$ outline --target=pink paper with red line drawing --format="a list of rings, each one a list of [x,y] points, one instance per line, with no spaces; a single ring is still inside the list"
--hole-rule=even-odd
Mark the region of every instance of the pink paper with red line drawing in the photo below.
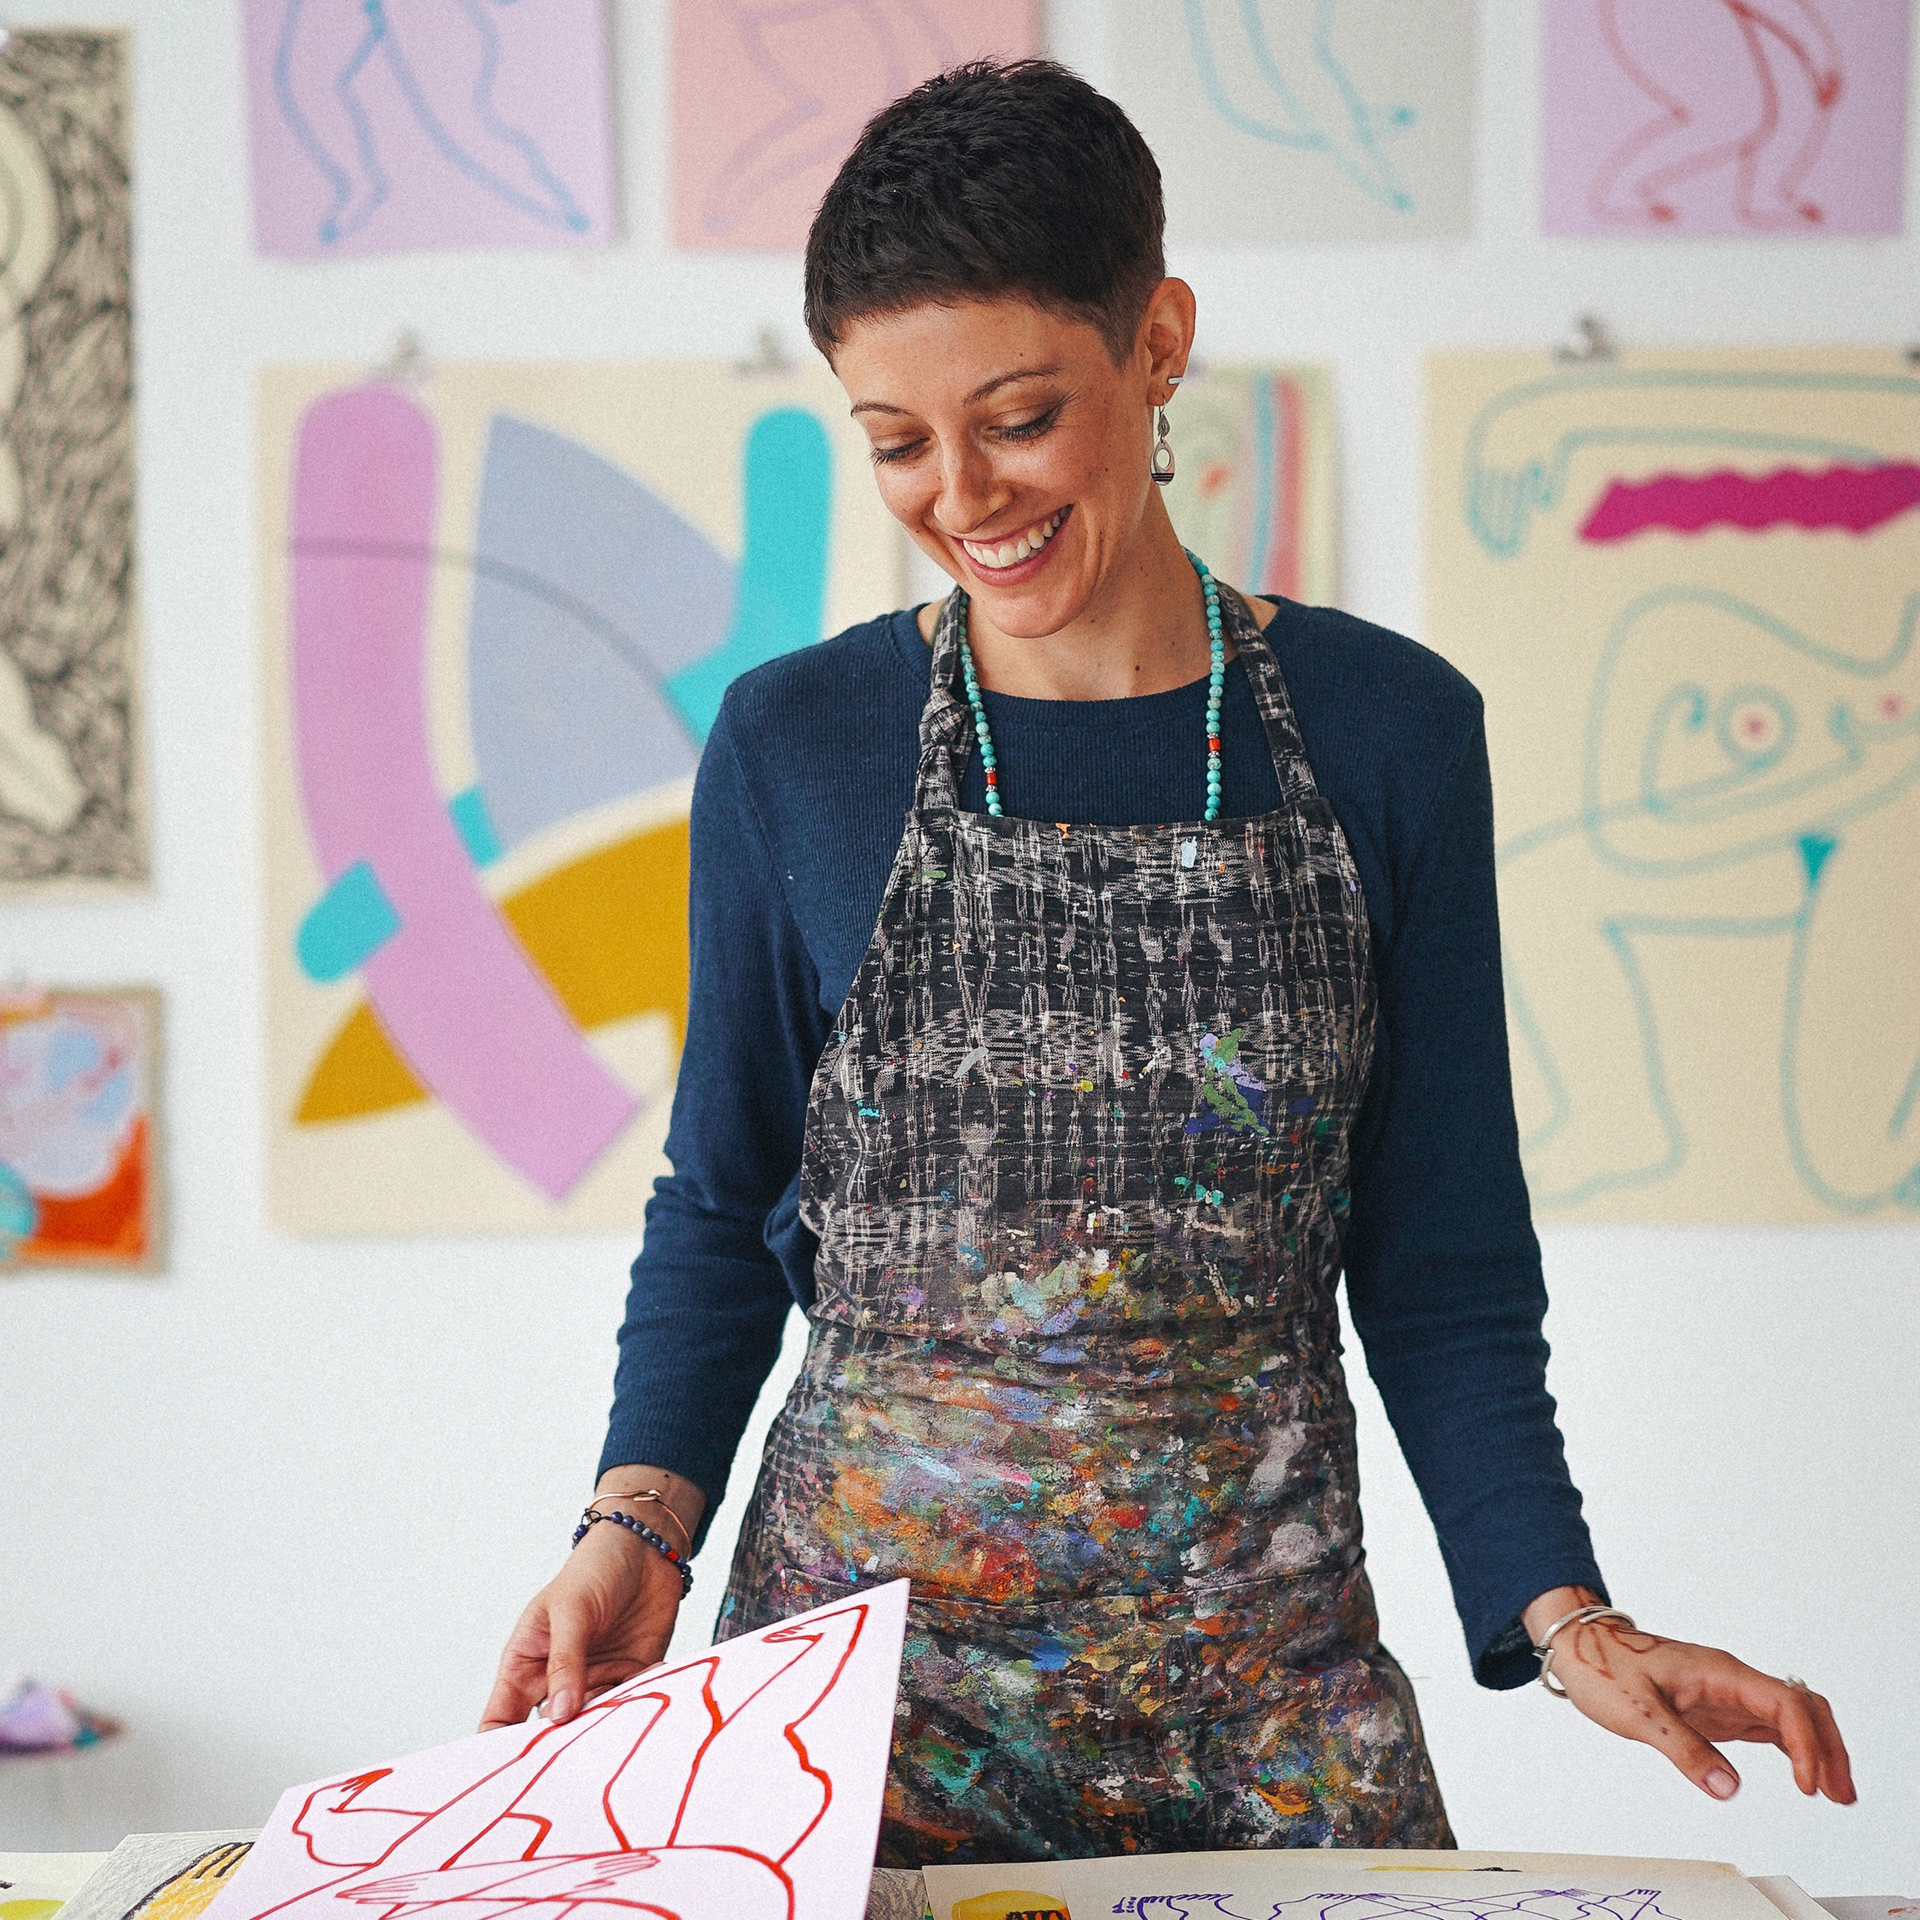
[[[908,1588],[904,1581],[877,1588],[643,1675],[592,1703],[564,1727],[531,1721],[287,1791],[240,1873],[210,1908],[210,1920],[418,1920],[619,1920],[638,1915],[674,1920],[724,1913],[731,1920],[860,1920],[868,1898],[891,1735]]]

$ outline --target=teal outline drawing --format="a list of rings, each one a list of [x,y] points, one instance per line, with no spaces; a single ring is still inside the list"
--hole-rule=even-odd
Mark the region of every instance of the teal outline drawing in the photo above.
[[[1232,129],[1273,145],[1324,154],[1354,186],[1393,212],[1413,213],[1416,202],[1383,149],[1383,141],[1414,126],[1417,116],[1410,106],[1380,109],[1367,102],[1332,45],[1339,0],[1316,0],[1312,42],[1315,60],[1338,92],[1346,113],[1352,149],[1320,125],[1287,78],[1267,36],[1257,0],[1240,0],[1239,12],[1253,64],[1286,121],[1284,126],[1244,113],[1228,96],[1201,0],[1183,0],[1188,35],[1203,92],[1216,114]]]
[[[1802,1119],[1800,1085],[1809,952],[1829,863],[1845,849],[1844,828],[1900,800],[1920,785],[1920,702],[1883,723],[1837,700],[1817,723],[1773,687],[1752,679],[1718,695],[1682,679],[1650,710],[1632,798],[1603,800],[1601,775],[1607,718],[1623,656],[1640,624],[1654,614],[1693,605],[1728,617],[1830,671],[1869,684],[1908,663],[1920,628],[1920,589],[1907,595],[1889,644],[1874,657],[1844,653],[1736,594],[1679,583],[1637,596],[1617,614],[1602,650],[1586,706],[1578,809],[1502,841],[1495,858],[1498,871],[1578,836],[1601,864],[1627,877],[1668,880],[1725,871],[1785,852],[1798,857],[1802,896],[1791,910],[1753,916],[1607,913],[1594,923],[1624,978],[1649,1099],[1663,1138],[1659,1153],[1642,1167],[1599,1173],[1533,1197],[1542,1210],[1570,1209],[1608,1192],[1655,1186],[1674,1175],[1688,1158],[1688,1140],[1669,1086],[1657,1006],[1635,944],[1650,938],[1787,939],[1790,948],[1777,1058],[1780,1113],[1789,1159],[1802,1186],[1824,1209],[1847,1217],[1920,1207],[1920,1157],[1904,1175],[1868,1192],[1851,1188],[1819,1164]],[[1556,376],[1508,390],[1480,410],[1468,439],[1460,503],[1468,528],[1493,559],[1509,560],[1524,549],[1533,520],[1565,502],[1573,454],[1586,448],[1660,445],[1872,465],[1900,456],[1885,449],[1826,437],[1712,428],[1582,428],[1558,436],[1550,452],[1503,470],[1487,462],[1487,440],[1501,417],[1535,402],[1571,392],[1670,390],[1879,394],[1920,402],[1920,379],[1815,373],[1635,372],[1607,369]],[[1548,1117],[1520,1141],[1529,1160],[1568,1127],[1575,1101],[1504,940],[1506,994],[1513,1026],[1547,1092]],[[1710,851],[1665,861],[1620,845],[1619,829],[1633,823],[1736,824],[1742,812],[1804,802],[1797,820]],[[1729,764],[1709,776],[1668,784],[1661,774],[1666,751],[1680,736],[1711,734]],[[1904,737],[1915,744],[1906,761],[1869,788],[1822,805],[1822,791],[1858,773],[1871,749]],[[1906,1139],[1920,1101],[1919,1054],[1886,1123],[1889,1141]],[[1749,749],[1730,732],[1731,713],[1757,704],[1774,712],[1774,736]],[[1789,780],[1770,778],[1796,747],[1804,752],[1823,734],[1830,748]]]

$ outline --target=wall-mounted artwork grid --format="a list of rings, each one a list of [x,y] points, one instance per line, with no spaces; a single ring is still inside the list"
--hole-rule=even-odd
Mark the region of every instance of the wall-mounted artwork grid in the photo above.
[[[743,374],[721,366],[444,367],[415,387],[320,370],[269,372],[260,383],[272,1214],[278,1226],[313,1233],[638,1227],[660,1154],[686,1011],[688,806],[702,742],[736,673],[898,603],[900,543],[867,478],[865,442],[828,374]]]

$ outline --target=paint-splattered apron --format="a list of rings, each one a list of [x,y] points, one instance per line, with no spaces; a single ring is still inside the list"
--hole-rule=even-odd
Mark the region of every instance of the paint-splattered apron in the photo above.
[[[722,1611],[723,1637],[904,1575],[914,1586],[880,1856],[884,1865],[1249,1846],[1453,1844],[1405,1675],[1382,1646],[1361,1547],[1353,1416],[1340,1365],[1336,1303],[1352,1124],[1372,1057],[1375,1011],[1365,907],[1344,833],[1314,784],[1281,673],[1244,606],[1221,597],[1267,728],[1282,804],[1265,818],[1140,828],[1059,825],[961,812],[957,787],[974,732],[960,689],[954,600],[938,621],[915,797],[871,943],[816,1071],[806,1125],[801,1214],[820,1240],[809,1352],[771,1438]]]

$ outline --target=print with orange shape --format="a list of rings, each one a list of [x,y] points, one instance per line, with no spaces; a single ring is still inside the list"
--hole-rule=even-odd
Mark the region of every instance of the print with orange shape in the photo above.
[[[90,1265],[140,1267],[152,1263],[158,1248],[152,1091],[158,1018],[157,995],[131,989],[121,992],[23,994],[0,1000],[0,1265]]]
[[[1673,199],[1679,189],[1708,175],[1727,174],[1734,213],[1743,224],[1760,230],[1818,226],[1825,212],[1801,191],[1827,142],[1846,83],[1842,50],[1831,26],[1814,0],[1594,0],[1607,52],[1659,112],[1608,155],[1588,192],[1593,215],[1614,224],[1671,225],[1681,217]],[[1741,77],[1751,77],[1752,93],[1739,87]]]
[[[834,1693],[867,1628],[871,1605],[859,1600],[640,1677],[590,1703],[571,1722],[528,1729],[510,1757],[477,1778],[461,1779],[445,1748],[312,1788],[292,1827],[320,1878],[308,1889],[231,1919],[294,1915],[314,1920],[329,1906],[343,1920],[357,1913],[375,1920],[509,1920],[594,1920],[588,1909],[617,1909],[662,1920],[791,1920],[812,1869],[800,1855],[834,1803],[834,1777],[809,1750],[807,1724]],[[504,1745],[506,1730],[482,1738]]]
[[[825,429],[804,408],[770,407],[747,433],[742,468],[744,551],[733,563],[659,495],[578,441],[512,415],[491,420],[472,541],[439,533],[437,430],[414,396],[378,383],[325,396],[302,419],[294,482],[293,709],[302,802],[324,887],[297,930],[296,954],[307,977],[323,985],[357,971],[368,991],[315,1061],[295,1106],[296,1125],[339,1125],[435,1098],[536,1190],[561,1201],[636,1114],[639,1104],[585,1045],[588,1031],[642,1014],[663,1014],[680,1044],[686,1015],[688,831],[684,817],[618,838],[495,900],[482,883],[487,867],[540,832],[689,778],[732,678],[820,635],[832,477]],[[446,567],[471,575],[467,678],[477,783],[448,798],[437,783],[425,721],[426,627],[431,575]]]
[[[1505,830],[1498,849],[1505,986],[1514,1034],[1547,1094],[1549,1112],[1520,1142],[1535,1208],[1548,1212],[1671,1179],[1691,1153],[1674,1081],[1681,1040],[1644,959],[1659,942],[1784,943],[1787,963],[1772,1068],[1786,1153],[1801,1187],[1832,1217],[1920,1210],[1920,1021],[1884,1035],[1885,1084],[1853,1089],[1846,1138],[1817,1136],[1807,1093],[1822,1072],[1821,1022],[1847,1018],[1867,986],[1848,926],[1865,902],[1912,901],[1916,878],[1906,826],[1920,801],[1920,559],[1913,544],[1848,571],[1867,611],[1838,621],[1820,584],[1853,555],[1832,542],[1920,534],[1920,378],[1821,372],[1598,369],[1560,374],[1499,393],[1476,417],[1463,466],[1461,506],[1472,534],[1495,561],[1511,561],[1537,539],[1570,538],[1588,550],[1666,539],[1665,584],[1594,612],[1607,631],[1586,703],[1572,810]],[[1712,563],[1690,539],[1710,529],[1808,541],[1794,608],[1758,604],[1724,559]],[[1639,1068],[1630,1087],[1601,1091],[1591,1080],[1596,1032]],[[1872,404],[1873,432],[1857,439],[1820,431],[1822,401]],[[1576,456],[1598,452],[1637,470],[1576,497]],[[1580,993],[1567,991],[1571,960],[1591,957]],[[1717,1044],[1752,1046],[1753,1036],[1726,1034]],[[1781,464],[1752,472],[1757,455]]]

